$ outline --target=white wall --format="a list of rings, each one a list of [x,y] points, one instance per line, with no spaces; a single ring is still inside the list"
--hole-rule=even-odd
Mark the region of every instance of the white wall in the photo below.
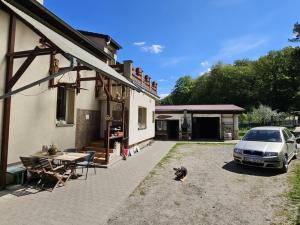
[[[156,120],[178,120],[179,122],[179,130],[180,132],[182,128],[181,127],[184,120],[184,113],[180,113],[182,114],[156,114],[155,117]],[[188,129],[189,132],[193,131],[192,130],[192,124],[191,113],[187,113],[186,116],[187,122],[189,126]],[[168,117],[166,118],[160,119],[159,116],[163,116],[161,115],[166,116]]]
[[[39,85],[31,88],[13,96],[11,108],[10,133],[8,155],[8,163],[13,163],[19,161],[19,156],[29,155],[41,150],[43,145],[55,144],[58,148],[63,149],[75,146],[75,131],[76,125],[65,127],[56,127],[56,110],[57,88],[48,89],[48,81]],[[38,56],[16,84],[14,89],[42,78],[48,75],[50,59],[50,56]],[[17,21],[16,38],[15,51],[27,50],[31,50],[39,44],[39,37],[20,21]],[[81,87],[89,90],[81,90],[81,93],[75,97],[75,120],[77,108],[92,110],[99,110],[99,105],[94,96],[94,81],[88,82],[81,82]],[[5,72],[5,57],[6,52],[8,29],[8,15],[0,10],[0,25],[1,29],[0,38],[0,92],[3,92]],[[71,72],[64,75],[61,80],[65,82],[74,82],[76,79],[76,72]],[[14,72],[17,70],[25,59],[17,59],[14,65]],[[70,65],[62,56],[57,58],[59,58],[61,67]],[[91,71],[81,72],[82,77],[92,76],[95,73]],[[2,115],[3,105],[0,106],[0,123],[2,123]]]
[[[141,142],[147,139],[153,138],[155,135],[155,122],[153,122],[152,116],[152,112],[155,112],[155,100],[143,93],[131,90],[130,92],[130,96],[129,105],[130,103],[129,112],[129,145],[133,145],[139,142]],[[140,107],[145,107],[147,110],[147,125],[146,129],[139,130],[138,127],[138,108]]]

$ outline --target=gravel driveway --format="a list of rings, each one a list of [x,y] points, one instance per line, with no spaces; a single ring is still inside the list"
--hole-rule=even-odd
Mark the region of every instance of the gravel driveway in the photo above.
[[[232,145],[212,145],[187,144],[183,145],[179,145],[176,150],[169,154],[170,158],[162,160],[162,164],[158,165],[130,196],[121,208],[117,210],[107,222],[108,225],[117,224],[134,224],[138,225],[145,224],[164,224],[180,225],[184,224],[188,225],[192,224],[211,225],[216,224],[229,225],[244,225],[253,224],[257,225],[278,224],[280,219],[278,215],[281,210],[285,200],[282,194],[287,190],[287,175],[279,173],[273,170],[264,170],[256,168],[239,166],[232,162]],[[175,181],[173,168],[184,165],[188,170],[188,174],[187,179],[183,182]]]

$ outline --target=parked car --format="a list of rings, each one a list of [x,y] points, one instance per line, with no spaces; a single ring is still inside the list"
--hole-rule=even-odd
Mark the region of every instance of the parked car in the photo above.
[[[236,163],[254,166],[268,168],[277,168],[284,172],[288,172],[288,165],[292,158],[297,158],[297,145],[295,136],[286,128],[282,127],[256,127],[249,130],[238,144],[234,147],[233,156]]]

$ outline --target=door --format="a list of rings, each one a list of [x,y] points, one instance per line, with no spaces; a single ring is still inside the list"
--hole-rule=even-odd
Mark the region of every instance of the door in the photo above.
[[[179,120],[168,120],[167,123],[167,129],[168,135],[168,139],[178,140],[179,138]]]
[[[195,117],[193,118],[192,127],[192,138],[195,139],[220,139],[220,132],[219,117]]]

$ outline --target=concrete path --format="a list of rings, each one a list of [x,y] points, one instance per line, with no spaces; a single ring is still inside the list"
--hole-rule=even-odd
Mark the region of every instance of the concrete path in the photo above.
[[[97,174],[95,175],[93,170],[89,170],[89,175],[87,180],[81,177],[78,179],[68,182],[65,187],[58,188],[51,192],[46,191],[33,193],[28,190],[10,191],[4,191],[0,192],[0,225],[63,225],[67,224],[72,225],[77,225],[86,224],[93,225],[95,224],[100,225],[104,223],[119,205],[121,205],[132,192],[176,142],[166,141],[156,141],[150,146],[143,149],[139,153],[125,161],[120,162],[107,169],[97,169]]]

